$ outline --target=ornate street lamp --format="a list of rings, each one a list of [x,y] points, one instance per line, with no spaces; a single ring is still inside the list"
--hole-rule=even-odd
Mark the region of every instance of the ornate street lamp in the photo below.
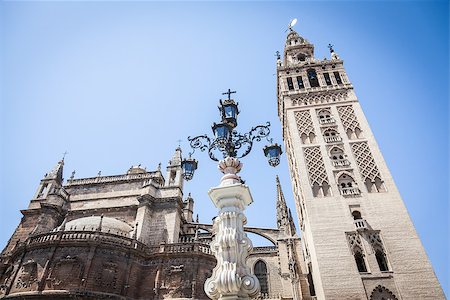
[[[182,175],[185,180],[191,180],[193,177],[194,173],[198,166],[198,161],[194,159],[189,156],[189,158],[183,160],[182,163],[181,162],[183,172]]]
[[[264,153],[268,160],[269,165],[273,167],[276,167],[280,162],[280,157],[282,153],[282,150],[280,146],[276,143],[274,144],[266,145],[263,149]],[[272,143],[272,138],[270,142]]]
[[[229,97],[233,93],[230,89],[224,94],[228,94],[228,99],[220,103],[221,123],[212,125],[213,138],[203,135],[187,138],[193,151],[188,158],[182,161],[183,175],[186,180],[192,179],[194,171],[197,167],[197,161],[191,158],[196,149],[207,151],[210,158],[215,161],[219,161],[219,169],[224,175],[221,179],[219,186],[211,188],[208,193],[213,203],[219,210],[218,216],[214,219],[213,230],[215,234],[214,238],[210,245],[211,249],[217,260],[217,264],[210,278],[206,280],[204,287],[206,294],[212,299],[226,300],[245,299],[258,296],[260,290],[259,281],[246,264],[247,257],[252,248],[251,240],[245,235],[244,228],[246,218],[243,212],[246,206],[252,203],[253,199],[249,189],[237,174],[242,169],[242,164],[239,159],[249,154],[255,142],[265,138],[271,143],[264,148],[264,152],[271,166],[276,166],[280,163],[281,147],[268,138],[270,131],[270,123],[253,127],[245,134],[238,133],[235,129],[237,125],[238,105]],[[222,161],[217,158],[221,153]]]

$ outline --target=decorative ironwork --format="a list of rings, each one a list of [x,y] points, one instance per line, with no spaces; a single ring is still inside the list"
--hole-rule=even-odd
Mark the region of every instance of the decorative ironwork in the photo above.
[[[210,158],[215,161],[220,161],[217,157],[220,152],[223,156],[223,158],[230,157],[242,158],[250,153],[254,142],[268,137],[270,133],[270,122],[267,122],[266,125],[259,125],[251,128],[249,132],[244,134],[239,133],[234,129],[224,143],[222,138],[216,138],[212,139],[206,135],[202,135],[194,137],[187,137],[193,152],[188,155],[191,155],[194,153],[197,148],[202,151],[207,151]]]
[[[230,158],[243,158],[251,152],[254,142],[261,141],[264,137],[271,143],[263,149],[270,165],[274,167],[278,165],[280,161],[279,157],[282,153],[281,147],[277,144],[273,144],[272,139],[269,138],[270,130],[270,121],[263,125],[259,125],[251,128],[249,132],[242,134],[236,131],[235,128],[237,125],[237,116],[239,113],[238,104],[231,97],[232,94],[237,92],[229,90],[222,95],[227,95],[229,98],[223,101],[221,99],[219,108],[221,119],[220,123],[213,123],[212,129],[214,136],[212,138],[205,134],[193,137],[188,136],[188,140],[193,151],[189,154],[189,158],[183,160],[182,165],[184,179],[189,180],[193,177],[195,171],[199,163],[191,157],[197,148],[202,152],[207,151],[210,158],[215,161],[219,161],[222,154],[223,159]]]

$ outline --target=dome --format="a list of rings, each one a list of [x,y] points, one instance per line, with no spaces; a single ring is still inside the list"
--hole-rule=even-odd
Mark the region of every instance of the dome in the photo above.
[[[101,223],[101,232],[111,233],[123,236],[130,236],[133,230],[131,226],[124,222],[114,218],[97,216],[92,216],[88,217],[85,217],[73,220],[65,224],[65,231],[97,231],[100,227]]]
[[[146,173],[146,168],[142,168],[141,165],[136,165],[138,166],[131,166],[129,170],[128,169],[127,174],[141,174]]]

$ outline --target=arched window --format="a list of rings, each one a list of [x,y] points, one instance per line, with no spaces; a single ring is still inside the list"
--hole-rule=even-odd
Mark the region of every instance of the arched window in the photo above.
[[[320,86],[317,75],[316,71],[313,69],[309,69],[307,72],[307,74],[309,81],[311,87],[318,87]]]
[[[387,263],[386,257],[383,250],[377,249],[375,253],[376,258],[380,271],[389,271],[389,269]]]
[[[254,266],[254,272],[255,276],[258,278],[260,284],[260,288],[261,294],[268,294],[269,290],[268,289],[268,284],[267,267],[265,262],[261,260],[258,260]]]
[[[364,256],[361,249],[359,247],[355,247],[354,251],[354,255],[355,261],[357,265],[357,268],[359,272],[367,272]]]
[[[327,109],[323,109],[319,111],[318,114],[320,124],[325,124],[334,123],[334,120],[329,110]]]
[[[328,129],[324,131],[324,138],[325,142],[334,142],[341,141],[341,138],[336,130],[332,129]]]
[[[352,212],[352,215],[355,221],[356,220],[362,219],[361,214],[359,211],[356,210]]]
[[[330,150],[330,156],[332,163],[334,167],[345,167],[350,165],[350,163],[345,157],[344,151],[339,147],[335,146]]]
[[[341,194],[345,196],[352,195],[359,195],[360,193],[359,189],[358,189],[357,185],[352,177],[346,173],[342,173],[338,178],[338,184],[340,188]]]

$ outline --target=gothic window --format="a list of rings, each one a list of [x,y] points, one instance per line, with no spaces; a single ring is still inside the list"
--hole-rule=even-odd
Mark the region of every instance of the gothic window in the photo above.
[[[360,192],[354,180],[350,175],[346,173],[342,173],[338,178],[338,183],[340,190],[341,194],[345,196],[355,195],[359,195],[361,193]]]
[[[255,265],[254,268],[254,273],[255,275],[258,279],[260,284],[261,290],[261,294],[268,294],[269,290],[268,289],[268,284],[267,267],[265,262],[261,260],[258,260]]]
[[[334,72],[334,76],[336,80],[337,84],[342,84],[342,80],[340,75],[339,72],[335,71],[337,72]]]
[[[380,271],[389,271],[389,270],[385,254],[381,249],[377,249],[375,253],[375,255]]]
[[[331,85],[332,85],[332,84],[329,73],[325,73],[323,74],[324,76],[325,81],[328,86]]]
[[[318,112],[318,116],[320,124],[327,124],[334,123],[334,119],[331,114],[329,110],[330,109],[323,109]]]
[[[332,129],[328,129],[324,131],[324,138],[325,142],[329,143],[332,142],[336,142],[341,141],[341,137],[339,135],[336,130]]]
[[[39,198],[43,197],[45,193],[46,193],[48,188],[48,184],[47,183],[43,185],[37,196],[37,198]]]
[[[370,300],[398,300],[398,298],[388,289],[380,285],[378,285],[372,292],[370,298]]]
[[[316,71],[313,69],[309,69],[307,72],[308,77],[309,81],[311,87],[318,87],[320,86],[317,75]]]
[[[297,83],[299,87],[299,89],[304,89],[304,85],[303,80],[301,76],[297,76],[296,79],[297,79]]]
[[[345,157],[345,155],[343,151],[340,147],[334,146],[330,151],[330,155],[331,161],[334,167],[345,167],[350,165],[350,163]]]
[[[294,90],[294,87],[293,82],[291,77],[287,77],[287,82],[289,91],[290,90]]]
[[[361,248],[357,247],[355,247],[354,250],[354,258],[359,272],[367,272],[367,270],[365,262],[364,255],[362,252]]]

